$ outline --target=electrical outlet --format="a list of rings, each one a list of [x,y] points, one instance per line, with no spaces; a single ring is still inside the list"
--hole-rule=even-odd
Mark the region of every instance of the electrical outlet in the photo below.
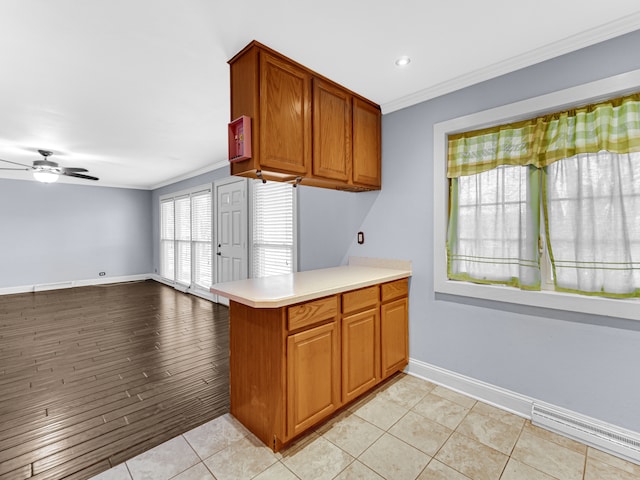
[[[104,272],[99,272],[99,276],[104,276],[107,274]]]

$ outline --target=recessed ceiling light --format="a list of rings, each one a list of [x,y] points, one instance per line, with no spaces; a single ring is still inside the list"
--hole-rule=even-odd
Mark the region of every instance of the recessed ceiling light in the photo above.
[[[401,56],[395,60],[395,65],[399,67],[404,67],[408,65],[411,61],[410,57],[406,56]]]

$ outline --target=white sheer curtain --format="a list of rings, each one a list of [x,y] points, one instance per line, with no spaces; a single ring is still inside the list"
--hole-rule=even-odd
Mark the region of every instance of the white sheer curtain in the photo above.
[[[554,272],[556,288],[581,293],[616,296],[630,296],[640,291],[640,153],[619,154],[603,151],[596,154],[581,154],[555,162],[546,168],[546,200],[547,234]]]
[[[539,173],[535,168],[527,166],[501,166],[488,171],[471,175],[461,176],[452,180],[451,209],[448,237],[449,278],[485,283],[498,283],[533,289],[540,289],[540,276],[538,247],[539,215]]]

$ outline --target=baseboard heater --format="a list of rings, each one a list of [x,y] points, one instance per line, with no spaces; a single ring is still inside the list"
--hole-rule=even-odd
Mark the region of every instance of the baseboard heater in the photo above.
[[[640,434],[584,416],[552,406],[533,402],[531,420],[533,424],[579,441],[586,444],[623,458],[640,465]]]

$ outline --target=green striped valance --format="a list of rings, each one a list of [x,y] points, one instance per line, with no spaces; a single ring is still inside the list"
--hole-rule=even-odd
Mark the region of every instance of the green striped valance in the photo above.
[[[616,153],[640,152],[640,93],[635,94],[580,108],[543,116],[528,120],[449,136],[447,177],[452,178],[484,172],[502,165],[533,165],[540,168],[559,160],[583,153],[596,153],[604,150]]]

